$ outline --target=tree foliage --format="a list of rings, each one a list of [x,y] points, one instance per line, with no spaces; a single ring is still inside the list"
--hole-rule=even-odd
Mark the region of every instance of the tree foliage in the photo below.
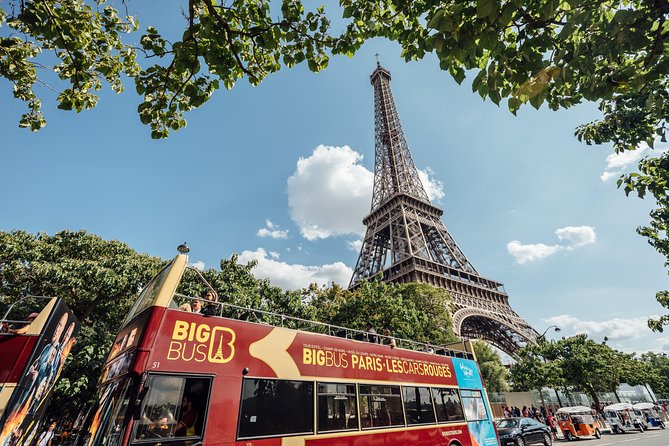
[[[590,339],[585,335],[576,335],[559,341],[543,342],[523,348],[519,353],[519,361],[511,368],[511,378],[515,390],[528,390],[549,387],[573,388],[589,395],[594,403],[599,407],[599,393],[614,392],[622,382],[632,385],[649,384],[654,387],[658,387],[660,383],[657,369],[649,363],[635,358],[635,354],[628,354],[613,349],[604,343],[598,343]]]
[[[79,337],[58,383],[54,397],[56,404],[73,409],[92,398],[99,373],[118,328],[133,302],[140,287],[156,274],[164,262],[157,258],[137,253],[126,245],[116,241],[107,241],[81,230],[77,232],[64,231],[51,236],[44,234],[35,235],[21,231],[0,232],[0,296],[19,298],[26,295],[63,297],[82,324]]]
[[[366,40],[379,36],[400,43],[405,60],[416,60],[435,53],[442,69],[448,71],[458,83],[472,75],[472,90],[483,98],[505,103],[513,114],[525,103],[537,108],[545,104],[552,109],[567,108],[584,101],[597,101],[602,118],[578,127],[575,135],[588,144],[612,143],[615,153],[636,149],[644,142],[652,147],[657,139],[665,140],[669,113],[668,72],[669,0],[523,0],[387,1],[339,0],[345,30],[337,36],[331,33],[330,20],[322,6],[308,11],[301,0],[261,0],[222,2],[211,0],[184,0],[184,29],[181,37],[169,42],[155,27],[147,27],[138,38],[139,21],[128,12],[131,2],[76,0],[9,0],[0,6],[0,76],[12,83],[14,96],[28,105],[18,124],[36,131],[46,124],[37,88],[46,85],[57,90],[59,109],[80,111],[94,107],[98,101],[97,91],[107,84],[115,92],[124,91],[123,77],[131,78],[143,99],[137,110],[142,123],[150,126],[152,138],[163,138],[186,125],[184,113],[205,104],[220,86],[230,89],[242,78],[255,85],[277,70],[305,62],[314,73],[327,67],[331,55],[353,55]],[[659,202],[648,225],[637,230],[664,256],[669,269],[667,192],[669,152],[641,160],[638,172],[621,177],[617,185],[642,198],[650,193]],[[656,299],[669,309],[669,291],[658,291]],[[669,316],[648,323],[653,329],[661,331]],[[49,86],[51,70],[58,74],[59,82]]]
[[[651,370],[655,371],[656,375],[657,381],[653,387],[653,389],[660,398],[669,398],[669,357],[664,353],[659,354],[650,352],[641,355],[641,360],[649,365]]]
[[[508,390],[508,379],[509,373],[506,368],[501,362],[500,356],[485,342],[481,340],[477,340],[473,342],[473,347],[483,380],[489,392],[502,392]]]
[[[138,253],[119,241],[107,241],[85,231],[63,231],[52,236],[45,234],[32,234],[22,231],[0,232],[0,304],[8,304],[28,294],[63,297],[82,323],[81,332],[56,388],[53,401],[60,417],[73,416],[94,397],[96,382],[115,336],[141,288],[166,264],[165,260]],[[436,344],[455,342],[450,314],[450,301],[446,291],[423,284],[390,285],[382,283],[365,283],[356,291],[347,291],[336,285],[329,287],[312,286],[301,290],[283,290],[253,276],[254,262],[239,265],[237,255],[223,259],[218,269],[210,268],[200,273],[217,292],[221,301],[243,308],[250,308],[362,330],[368,320],[378,327],[391,328],[393,336]],[[189,269],[184,276],[178,292],[190,296],[199,296],[206,288],[198,274]],[[243,318],[250,317],[247,310],[225,309],[225,315]],[[281,320],[264,320],[278,325]]]

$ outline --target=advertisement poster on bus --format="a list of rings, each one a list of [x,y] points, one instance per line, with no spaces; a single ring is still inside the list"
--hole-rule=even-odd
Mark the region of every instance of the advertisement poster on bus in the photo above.
[[[24,372],[8,404],[1,421],[2,429],[0,433],[0,446],[10,446],[30,444],[37,433],[39,423],[45,412],[50,394],[76,339],[79,329],[79,322],[72,312],[62,299],[58,299],[45,325],[40,334],[40,338],[34,349],[28,366]]]
[[[473,446],[490,446],[499,445],[491,417],[483,388],[483,384],[475,361],[458,358],[453,358],[453,365],[458,384],[461,390],[461,396],[463,408],[468,422],[468,426],[471,439]]]

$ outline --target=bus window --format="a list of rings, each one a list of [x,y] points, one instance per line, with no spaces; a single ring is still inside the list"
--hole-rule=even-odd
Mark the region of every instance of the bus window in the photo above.
[[[477,390],[461,390],[462,402],[467,420],[468,421],[476,421],[489,419],[487,413],[484,403],[481,391]]]
[[[364,385],[360,385],[359,390],[360,394],[359,401],[362,428],[374,428],[388,426],[402,426],[405,424],[402,406],[399,386]]]
[[[358,423],[355,384],[318,383],[318,432],[338,431],[347,430],[358,430]]]
[[[139,441],[153,440],[163,442],[173,439],[181,439],[181,444],[191,444],[203,436],[203,422],[205,418],[211,382],[211,378],[167,375],[149,375],[145,387],[149,389],[143,399],[140,411],[140,418],[136,423],[134,440]],[[183,438],[192,438],[191,442],[183,442]]]
[[[403,387],[405,410],[407,418],[407,423],[410,425],[421,424],[430,424],[435,423],[435,414],[430,393],[430,389],[427,387]]]
[[[250,379],[243,380],[241,409],[239,422],[238,439],[274,436],[281,436],[313,433],[314,415],[313,407],[314,401],[314,383],[310,381],[296,381],[269,379]]]
[[[460,400],[457,389],[447,388],[433,388],[432,391],[436,407],[437,419],[440,423],[460,421],[464,421],[464,416]]]

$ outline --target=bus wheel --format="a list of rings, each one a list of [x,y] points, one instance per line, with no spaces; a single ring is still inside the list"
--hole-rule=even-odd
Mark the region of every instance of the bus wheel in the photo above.
[[[567,441],[571,441],[573,440],[573,436],[571,432],[569,431],[568,430],[565,434],[565,439],[566,437]]]
[[[594,436],[598,439],[602,438],[601,437],[601,434],[598,428],[597,430],[596,428]]]
[[[544,433],[543,436],[543,442],[544,446],[552,446],[552,441],[551,437],[548,433]]]

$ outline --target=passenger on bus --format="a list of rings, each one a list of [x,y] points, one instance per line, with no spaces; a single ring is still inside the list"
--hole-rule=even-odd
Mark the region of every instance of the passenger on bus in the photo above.
[[[218,314],[218,306],[216,303],[218,297],[214,291],[208,290],[203,294],[203,298],[208,301],[202,310],[202,314],[206,316],[213,316]]]
[[[32,313],[26,318],[26,322],[19,327],[13,328],[15,327],[10,326],[9,328],[9,332],[15,334],[22,334],[26,333],[30,325],[39,315],[38,313]]]
[[[192,306],[192,312],[197,314],[201,314],[203,309],[203,302],[200,300],[194,300]]]
[[[366,331],[367,341],[371,343],[378,343],[378,338],[376,330],[374,329],[372,324],[370,323],[372,322],[367,322],[366,327]]]
[[[395,339],[391,336],[390,330],[388,328],[384,328],[383,333],[383,342],[381,342],[385,345],[389,345],[392,349],[396,347],[396,343]]]
[[[197,413],[194,407],[194,398],[193,394],[185,394],[183,397],[181,407],[181,415],[175,430],[174,435],[178,437],[183,436],[190,436],[195,435],[195,426],[197,419]]]
[[[197,314],[202,314],[203,306],[203,301],[198,299],[194,299],[191,306],[191,303],[185,303],[180,306],[179,309],[183,311],[190,312]]]

